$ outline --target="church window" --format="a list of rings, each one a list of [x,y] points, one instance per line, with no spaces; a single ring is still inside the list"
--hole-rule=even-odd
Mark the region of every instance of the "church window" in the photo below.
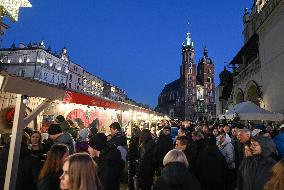
[[[209,70],[208,68],[207,73],[210,74],[210,69]]]
[[[207,79],[207,82],[211,83],[209,82],[211,82],[211,78],[209,76]]]
[[[192,69],[190,68],[189,70],[189,74],[192,74]]]

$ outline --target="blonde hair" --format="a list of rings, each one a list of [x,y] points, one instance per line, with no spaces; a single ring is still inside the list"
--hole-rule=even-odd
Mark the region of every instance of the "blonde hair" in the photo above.
[[[274,165],[273,169],[273,173],[269,181],[265,184],[264,189],[265,190],[280,190],[284,189],[284,158]]]
[[[173,162],[178,162],[182,163],[187,167],[189,166],[188,161],[185,155],[182,151],[176,149],[172,149],[174,150],[169,151],[165,156],[163,160],[163,165],[165,166],[170,163]]]
[[[64,162],[69,161],[69,176],[70,190],[98,190],[102,189],[102,188],[97,172],[97,165],[94,161],[88,154],[84,153],[77,153],[68,157]]]

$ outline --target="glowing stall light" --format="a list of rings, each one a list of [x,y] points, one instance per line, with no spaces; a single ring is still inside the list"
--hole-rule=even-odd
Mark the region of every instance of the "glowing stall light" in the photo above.
[[[69,105],[68,104],[64,102],[60,102],[59,105],[59,109],[60,111],[64,111],[69,108]]]
[[[0,0],[0,9],[2,9],[1,17],[5,15],[7,15],[14,21],[18,21],[19,9],[21,7],[32,7],[31,3],[27,0]]]

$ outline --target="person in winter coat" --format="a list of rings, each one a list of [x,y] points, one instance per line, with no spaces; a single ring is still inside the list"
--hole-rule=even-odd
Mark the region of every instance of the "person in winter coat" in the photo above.
[[[128,152],[128,157],[127,155],[128,163],[128,184],[129,190],[134,190],[134,182],[133,177],[135,176],[136,172],[137,160],[138,158],[139,142],[141,132],[139,128],[140,127],[134,127],[132,130],[132,136],[129,143]]]
[[[235,161],[234,148],[230,141],[229,143],[226,138],[227,133],[221,133],[219,136],[219,149],[222,154],[225,158],[228,165],[228,185],[226,189],[229,190],[234,190],[236,186],[235,179],[236,178],[235,171]]]
[[[40,159],[33,155],[32,154],[32,153],[28,148],[29,135],[28,134],[24,132],[22,138],[20,154],[19,161],[17,176],[16,185],[16,190],[28,189],[31,190],[37,190],[36,186],[39,173],[41,165]],[[10,144],[8,144],[3,150],[3,152],[1,152],[0,161],[1,161],[0,168],[0,189],[4,189],[5,178],[6,174],[7,164]]]
[[[72,154],[75,152],[75,142],[71,135],[67,132],[63,133],[61,128],[59,124],[51,124],[49,128],[48,129],[49,138],[51,138],[54,142],[54,144],[63,144],[67,145],[69,149],[69,153]]]
[[[190,143],[187,141],[189,141],[187,137],[185,136],[179,136],[181,137],[177,137],[176,142],[175,148],[182,151],[185,155],[189,164],[189,169],[193,169],[196,160],[197,154],[197,146],[193,143],[195,142]]]
[[[111,143],[107,143],[107,138],[105,134],[103,133],[98,133],[92,137],[89,141],[89,146],[88,151],[91,157],[93,157],[95,161],[98,165],[98,175],[102,184],[104,189],[107,190],[119,190],[120,188],[120,179],[122,175],[122,170],[124,165],[120,152],[115,145]]]
[[[85,129],[81,129],[79,132],[79,136],[76,142],[76,150],[77,154],[79,152],[87,152],[88,150],[89,144],[88,146],[89,137],[88,139],[89,135],[89,130],[88,128],[84,128]]]
[[[163,166],[163,159],[166,154],[171,150],[173,149],[173,141],[170,134],[171,134],[171,129],[169,126],[165,126],[161,132],[158,138],[157,137],[156,150],[155,155],[157,163],[157,172],[159,176],[161,170]]]
[[[62,170],[63,162],[65,159],[69,154],[68,148],[66,145],[62,144],[57,144],[53,145],[48,153],[47,158],[40,172],[39,179],[37,186],[37,190],[59,190],[60,188],[60,182],[59,178],[62,174]]]
[[[154,155],[155,151],[155,144],[153,138],[152,140],[151,132],[147,129],[143,129],[141,133],[140,139],[139,142],[139,147],[138,160],[136,174],[134,178],[136,182],[136,188],[138,185],[138,189],[145,190],[151,190],[151,187],[153,183],[153,179],[155,168],[154,169],[155,163],[155,159]]]
[[[276,146],[278,153],[278,154],[280,158],[284,158],[284,124],[282,128],[280,128],[280,133],[276,136],[275,136],[273,140],[276,145]]]
[[[226,161],[224,157],[219,150],[219,149],[216,144],[216,139],[213,134],[208,136],[208,144],[206,148],[201,152],[197,158],[195,166],[196,166],[195,171],[196,176],[201,184],[202,190],[226,190],[227,182],[228,171],[228,167]]]
[[[272,140],[268,137],[260,136],[256,136],[258,137],[253,137],[251,140],[251,148],[253,156],[247,157],[243,160],[239,168],[238,172],[237,185],[237,189],[240,190],[259,190],[263,189],[265,183],[268,181],[272,174],[272,167],[276,164],[275,160],[271,158],[271,154],[275,151],[275,145]]]
[[[161,176],[158,178],[156,183],[154,187],[154,190],[201,190],[201,187],[197,179],[191,174],[187,168],[188,167],[188,163],[187,159],[182,151],[175,149],[170,151],[169,151],[164,158],[163,163],[165,167],[163,169],[161,173]]]

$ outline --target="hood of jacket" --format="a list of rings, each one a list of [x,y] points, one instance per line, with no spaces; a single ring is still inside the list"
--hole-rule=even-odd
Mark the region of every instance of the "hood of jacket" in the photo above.
[[[261,136],[257,136],[256,138],[255,136],[255,140],[260,144],[261,148],[261,156],[265,157],[269,157],[274,152],[276,152],[276,146],[275,144],[270,137]]]
[[[163,170],[162,169],[161,176],[162,178],[167,184],[168,185],[172,187],[181,187],[187,184],[187,182],[186,184],[188,178],[189,172],[185,165],[183,163],[177,162],[174,162],[167,164]]]

